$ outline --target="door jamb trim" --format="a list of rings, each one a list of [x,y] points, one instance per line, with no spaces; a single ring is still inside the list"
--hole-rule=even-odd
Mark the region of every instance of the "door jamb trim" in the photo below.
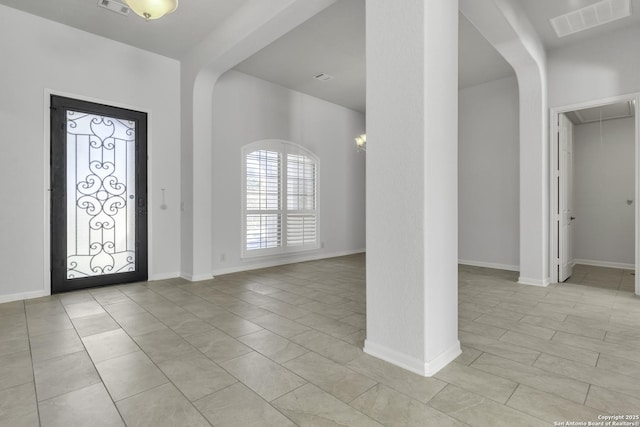
[[[549,254],[550,258],[551,278],[551,283],[558,283],[558,270],[559,260],[555,255],[559,240],[556,224],[555,213],[558,197],[558,192],[554,182],[554,170],[553,166],[557,161],[557,141],[554,137],[558,131],[558,118],[559,114],[581,109],[595,107],[625,101],[635,101],[635,193],[635,252],[634,256],[636,273],[635,278],[635,294],[640,296],[640,276],[637,274],[640,266],[640,210],[638,206],[640,199],[640,92],[632,93],[550,108],[549,125],[549,139],[550,143],[549,156],[549,180],[550,190],[549,217],[552,223],[550,230],[550,249]]]

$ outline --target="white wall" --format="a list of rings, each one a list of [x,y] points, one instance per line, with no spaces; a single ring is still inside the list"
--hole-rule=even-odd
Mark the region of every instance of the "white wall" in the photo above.
[[[638,40],[640,40],[640,29],[636,26],[602,36],[596,39],[581,43],[574,44],[548,53],[549,107],[562,106],[640,91],[640,49],[638,49]]]
[[[459,148],[458,152],[459,256],[461,263],[519,271],[519,124],[518,83],[514,76],[459,90]]]
[[[255,141],[265,139],[284,139],[300,144],[320,157],[320,239],[325,248],[303,255],[316,258],[363,251],[365,247],[365,153],[355,151],[354,137],[365,131],[365,118],[362,114],[236,71],[229,71],[218,79],[213,94],[213,193],[213,273],[217,274],[296,260],[300,257],[241,260],[241,147]]]
[[[635,146],[634,133],[635,127],[634,118],[602,121],[602,133],[598,122],[574,126],[574,217],[573,247],[576,260],[585,260],[598,263],[618,263],[634,265],[634,237],[635,188],[634,183],[635,172],[634,161]],[[634,200],[632,205],[627,205],[627,200]]]
[[[134,48],[0,5],[0,50],[2,54],[0,72],[0,128],[2,132],[0,167],[3,207],[0,211],[0,272],[0,301],[43,295],[49,292],[48,275],[48,193],[48,130],[44,129],[48,114],[45,93],[47,89],[72,96],[95,99],[116,105],[123,105],[149,112],[149,126],[150,272],[155,277],[178,275],[180,254],[179,225],[180,177],[179,173],[180,135],[179,63],[174,60]],[[160,188],[165,188],[168,209],[160,210]]]

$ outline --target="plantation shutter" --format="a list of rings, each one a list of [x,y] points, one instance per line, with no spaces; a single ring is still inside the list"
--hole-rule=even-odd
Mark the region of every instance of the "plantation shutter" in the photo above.
[[[317,226],[316,209],[316,171],[315,162],[306,156],[293,154],[287,154],[287,221],[286,225],[287,229],[287,246],[303,246],[311,244],[315,244],[317,238],[316,233]]]
[[[282,238],[282,206],[280,194],[282,175],[281,154],[275,151],[263,150],[259,150],[249,153],[246,157],[246,250],[276,248],[281,246]]]
[[[318,232],[319,225],[318,212],[318,159],[306,149],[290,142],[279,140],[266,140],[253,143],[243,147],[243,200],[242,257],[251,257],[316,249],[320,246]]]

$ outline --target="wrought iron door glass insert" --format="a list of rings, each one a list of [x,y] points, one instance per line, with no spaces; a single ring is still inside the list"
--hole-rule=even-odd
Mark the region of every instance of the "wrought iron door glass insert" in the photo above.
[[[135,142],[136,136],[135,122],[104,116],[68,110],[66,114],[67,150],[67,279],[96,276],[135,271],[135,218]]]

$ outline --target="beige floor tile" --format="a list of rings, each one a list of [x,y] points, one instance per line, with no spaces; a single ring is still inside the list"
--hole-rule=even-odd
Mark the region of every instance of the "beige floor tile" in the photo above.
[[[39,403],[42,427],[63,427],[78,426],[109,427],[125,426],[113,402],[106,391],[102,383],[98,383]]]
[[[95,363],[115,357],[141,350],[132,339],[121,329],[114,330],[101,333],[82,338],[82,340],[91,358]]]
[[[275,314],[270,314],[253,319],[253,323],[254,323],[279,335],[286,338],[289,338],[302,333],[310,329],[310,328]]]
[[[303,309],[332,319],[339,320],[353,315],[354,313],[351,311],[341,307],[316,301],[312,301],[298,306]],[[352,325],[360,329],[362,326],[357,325]]]
[[[238,340],[276,362],[281,364],[310,351],[303,347],[277,335],[265,329],[238,338]]]
[[[79,352],[42,361],[36,361],[33,366],[38,400],[41,401],[92,385],[100,382],[100,378],[97,373],[91,360],[85,351]]]
[[[308,384],[289,393],[274,401],[273,405],[300,426],[312,426],[316,425],[366,427],[382,425],[372,419],[311,384]]]
[[[209,427],[210,425],[206,420],[193,406],[172,384],[168,383],[117,402],[117,406],[125,421],[130,426],[179,427],[183,426],[198,427]]]
[[[585,349],[578,350],[574,347],[558,342],[554,342],[509,331],[500,339],[505,343],[528,348],[532,350],[542,352],[593,366],[595,366],[599,353]]]
[[[185,337],[185,339],[201,352],[215,362],[220,363],[248,353],[252,351],[252,349],[233,338],[223,332],[216,329],[216,330],[202,334],[194,335]]]
[[[163,323],[179,335],[183,337],[205,333],[214,330],[215,328],[205,321],[188,312],[186,312],[176,316],[170,317],[163,320]]]
[[[285,363],[283,366],[310,382],[341,400],[348,403],[355,398],[376,384],[373,380],[332,361],[312,352],[311,352]]]
[[[526,385],[539,390],[555,394],[559,396],[580,404],[584,402],[589,386],[587,383],[553,373],[534,367],[517,363],[512,361],[485,353],[482,355],[471,364],[472,367],[501,377],[507,378],[520,384]]]
[[[362,356],[348,363],[347,367],[373,380],[384,384],[421,402],[426,403],[446,386],[446,383],[435,378],[428,378],[417,375],[379,359],[363,354]]]
[[[533,389],[524,385],[520,385],[509,400],[507,405],[523,412],[544,420],[550,423],[569,420],[589,422],[595,422],[599,421],[598,416],[602,413],[589,407],[566,400],[554,395]]]
[[[0,425],[14,427],[35,427],[39,426],[39,422],[38,409],[33,382],[29,382],[24,384],[0,390]]]
[[[640,396],[633,397],[625,394],[620,393],[596,386],[591,386],[585,404],[586,405],[599,411],[604,415],[616,415],[620,414],[629,415],[640,415]]]
[[[167,378],[161,372],[143,352],[135,352],[97,363],[96,367],[104,383],[112,398],[116,401],[126,398],[168,382]]]
[[[145,353],[156,363],[177,358],[188,354],[192,354],[197,352],[196,348],[177,334],[169,329],[165,329],[142,335],[134,338],[136,342]]]
[[[122,328],[133,338],[153,332],[163,330],[167,330],[169,328],[149,313],[145,312],[123,316],[116,319]]]
[[[101,305],[92,298],[94,297],[88,296],[92,299],[89,301],[76,303],[65,305],[65,308],[70,319],[80,318],[93,315],[104,314],[105,312]]]
[[[25,330],[25,333],[20,336],[9,338],[4,339],[0,337],[0,357],[11,354],[30,350],[29,345],[29,340]]]
[[[76,291],[59,294],[59,299],[62,304],[66,306],[87,302],[95,302],[94,298],[88,290],[80,290]]]
[[[19,314],[13,314],[0,317],[0,341],[16,339],[28,337],[27,323],[26,316],[21,313]]]
[[[462,422],[472,426],[485,427],[540,427],[545,424],[541,419],[533,417],[517,410],[498,403],[492,400],[462,389],[452,385],[449,385],[430,401],[428,405]]]
[[[28,331],[30,337],[35,337],[63,331],[72,330],[74,329],[73,324],[64,311],[63,312],[48,314],[43,314],[39,313],[33,315],[27,314]]]
[[[538,337],[544,339],[551,339],[556,331],[552,329],[512,320],[490,315],[483,315],[474,321],[478,323],[482,323],[532,336]]]
[[[505,329],[474,321],[459,319],[459,330],[470,334],[479,335],[491,338],[498,339],[508,331]]]
[[[233,337],[237,337],[261,330],[263,328],[256,324],[242,318],[231,313],[227,312],[227,313],[220,314],[207,318],[207,322],[218,329],[219,329]]]
[[[555,330],[598,339],[603,339],[605,334],[605,330],[598,329],[581,324],[571,323],[566,321],[562,322],[542,317],[527,315],[521,319],[520,323],[526,323],[543,327]]]
[[[557,332],[553,337],[552,342],[558,342],[578,348],[602,353],[639,362],[640,362],[640,351],[629,346],[607,342],[600,340],[569,334],[562,332]]]
[[[430,407],[425,404],[412,399],[398,392],[383,385],[377,385],[352,401],[350,405],[364,414],[372,418],[386,426],[407,426],[420,427],[427,426],[450,427],[462,427],[464,424],[445,414]]]
[[[339,338],[355,333],[359,329],[346,323],[340,322],[339,320],[331,319],[321,315],[314,313],[296,320],[298,322],[302,324],[333,336]]]
[[[271,401],[282,395],[303,385],[306,381],[292,372],[273,362],[267,358],[255,352],[252,352],[247,354],[223,363],[220,365],[226,370],[266,400]]]
[[[631,377],[588,365],[581,364],[545,354],[541,354],[540,358],[536,362],[534,366],[544,370],[596,385],[633,396],[640,396],[640,381],[633,377]]]
[[[541,352],[535,350],[505,342],[501,340],[486,337],[465,332],[460,332],[459,337],[461,344],[474,349],[525,364],[530,365],[536,360]],[[504,334],[503,337],[509,334],[514,334],[510,331]]]
[[[103,313],[84,317],[80,317],[72,320],[77,332],[80,337],[84,337],[110,331],[121,327],[113,320],[109,314]]]
[[[261,304],[261,310],[265,311],[262,315],[273,313],[290,320],[295,320],[311,313],[297,306],[280,301],[273,301],[265,304]],[[242,314],[238,313],[237,314],[242,316]]]
[[[362,350],[354,345],[347,343],[339,339],[315,330],[309,330],[291,338],[291,340],[321,355],[341,364],[345,364],[363,355]]]
[[[141,306],[127,298],[127,300],[116,303],[105,305],[102,307],[118,322],[121,318],[130,316],[136,314],[144,313],[146,312]]]
[[[233,385],[195,402],[195,407],[213,424],[217,427],[292,427],[296,425],[266,402],[259,396],[241,383],[237,383]]]
[[[32,362],[30,356],[29,351],[24,351],[5,355],[0,357],[0,389],[6,389],[29,382],[33,381]]]
[[[518,384],[511,380],[494,375],[481,370],[475,369],[474,364],[469,367],[461,364],[451,363],[436,374],[435,377],[447,383],[452,384],[504,404],[516,388]]]
[[[174,384],[191,402],[213,393],[238,381],[206,356],[199,354],[190,354],[161,362],[157,365]]]
[[[482,354],[484,354],[480,351],[466,346],[461,346],[462,354],[455,359],[455,362],[461,364],[468,366]]]
[[[90,291],[94,299],[103,306],[113,304],[130,301],[130,299],[119,290],[111,287],[106,288],[98,288]]]
[[[640,362],[636,362],[602,353],[598,359],[597,363],[597,367],[603,369],[640,379]]]
[[[71,329],[30,338],[32,358],[35,361],[45,360],[59,356],[73,353],[84,350],[82,343],[75,330]]]

